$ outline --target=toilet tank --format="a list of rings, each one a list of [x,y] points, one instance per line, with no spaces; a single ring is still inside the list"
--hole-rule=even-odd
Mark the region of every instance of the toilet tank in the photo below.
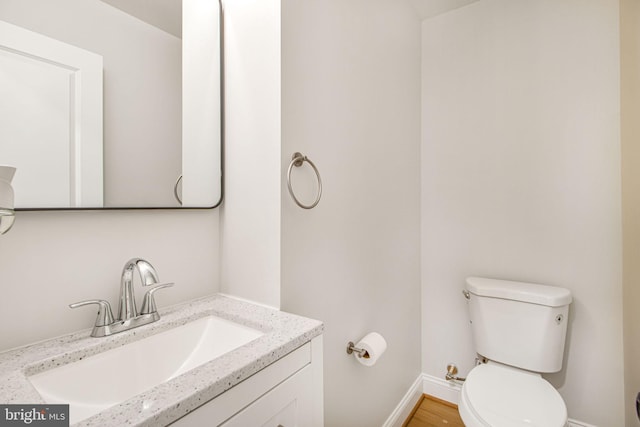
[[[466,280],[468,295],[468,305],[472,334],[477,353],[491,360],[535,372],[547,373],[561,371],[563,358],[568,319],[568,309],[572,299],[570,291],[564,288],[519,282],[474,277],[470,277]]]

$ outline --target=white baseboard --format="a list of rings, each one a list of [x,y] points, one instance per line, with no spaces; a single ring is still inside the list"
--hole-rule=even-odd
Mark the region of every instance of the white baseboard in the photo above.
[[[422,375],[419,375],[402,399],[383,425],[383,427],[401,427],[404,422],[409,416],[422,395],[423,393],[423,386]]]
[[[459,404],[460,398],[461,385],[454,382],[446,381],[446,380],[423,373],[421,376],[423,385],[423,392],[427,394],[457,405]]]
[[[382,427],[400,427],[408,417],[423,393],[424,393],[455,404],[459,404],[460,398],[461,385],[422,373],[418,377],[397,406],[385,422]],[[569,418],[568,423],[569,427],[598,427],[593,425]]]

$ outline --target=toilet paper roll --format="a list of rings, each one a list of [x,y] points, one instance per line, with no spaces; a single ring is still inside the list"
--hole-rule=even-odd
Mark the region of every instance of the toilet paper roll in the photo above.
[[[356,345],[357,348],[365,350],[364,356],[355,355],[358,362],[368,367],[373,366],[387,349],[387,343],[383,336],[376,332],[371,332],[361,339]]]

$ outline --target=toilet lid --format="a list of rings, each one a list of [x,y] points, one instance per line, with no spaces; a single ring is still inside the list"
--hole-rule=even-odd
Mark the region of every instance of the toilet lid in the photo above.
[[[527,372],[504,366],[489,363],[480,365],[471,370],[462,388],[463,398],[467,405],[470,412],[486,425],[494,427],[563,427],[567,420],[567,411],[563,400],[555,388],[538,374]]]

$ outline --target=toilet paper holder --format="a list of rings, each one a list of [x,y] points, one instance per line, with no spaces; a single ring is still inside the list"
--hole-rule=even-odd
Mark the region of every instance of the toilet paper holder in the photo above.
[[[355,346],[355,345],[351,340],[348,344],[346,352],[349,354],[356,353],[357,357],[362,358],[367,358],[367,360],[370,356],[366,349],[362,349]]]

